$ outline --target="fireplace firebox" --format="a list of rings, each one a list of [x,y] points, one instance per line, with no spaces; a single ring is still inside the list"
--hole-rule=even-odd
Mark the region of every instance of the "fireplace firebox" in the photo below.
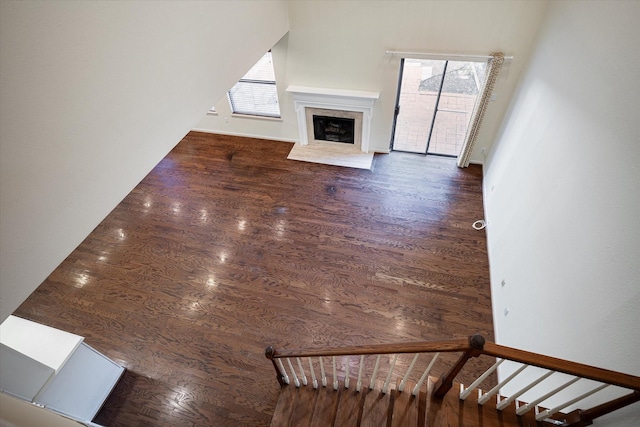
[[[314,139],[335,142],[351,144],[355,144],[355,120],[350,118],[341,118],[317,115],[313,115],[313,119]]]

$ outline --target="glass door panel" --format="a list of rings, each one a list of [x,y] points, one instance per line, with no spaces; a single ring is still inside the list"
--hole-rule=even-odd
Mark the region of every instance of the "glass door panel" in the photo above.
[[[435,119],[429,144],[427,153],[431,154],[452,155],[456,156],[462,146],[468,122],[468,116],[462,113],[445,111],[439,110]]]
[[[479,91],[479,87],[483,77],[485,63],[448,61],[445,75],[434,121],[433,129],[429,143],[427,153],[451,156],[457,156],[461,149],[470,119]]]
[[[393,140],[393,150],[421,153],[426,153],[430,126],[434,113],[445,61],[433,60],[423,60],[406,58],[403,62],[398,101],[398,113],[396,117],[395,130]],[[438,84],[424,84],[424,82],[434,82]]]

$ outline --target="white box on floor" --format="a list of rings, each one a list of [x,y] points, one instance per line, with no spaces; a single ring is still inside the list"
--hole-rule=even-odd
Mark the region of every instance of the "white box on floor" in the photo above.
[[[109,359],[86,344],[83,337],[10,315],[0,326],[0,387],[2,391],[80,421],[91,421],[100,409],[124,372],[124,368]]]

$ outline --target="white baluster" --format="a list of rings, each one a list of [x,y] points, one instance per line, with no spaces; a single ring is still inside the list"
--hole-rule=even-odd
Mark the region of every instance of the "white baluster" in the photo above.
[[[515,393],[508,398],[501,401],[497,404],[496,409],[499,410],[503,410],[513,402],[520,396],[553,374],[556,371],[549,371],[539,378],[520,390]]]
[[[375,384],[376,379],[379,366],[380,359],[381,355],[378,355],[376,359],[376,360],[375,364],[370,383],[369,388],[369,389],[373,389]]]
[[[294,383],[296,387],[300,387],[300,382],[296,374],[292,364],[289,358],[286,358],[286,360],[288,364],[292,375],[294,379]]]
[[[335,356],[332,356],[333,372],[333,377],[334,383],[333,381],[334,390],[337,390],[339,385],[336,368],[336,360]]]
[[[439,356],[440,353],[438,351],[433,357],[427,368],[425,370],[418,382],[415,386],[412,391],[412,395],[417,396],[419,390]]]
[[[388,392],[388,388],[391,377],[394,369],[395,369],[395,365],[399,354],[395,354],[393,358],[385,381],[383,386],[382,393],[385,394]]]
[[[516,413],[518,416],[522,415],[538,405],[538,404],[557,393],[575,383],[581,378],[575,376],[573,379],[542,396],[516,409]]]
[[[320,367],[321,371],[322,383],[323,387],[326,387],[327,383],[327,380],[324,367],[323,361],[322,357],[319,357]]]
[[[405,386],[410,374],[412,371],[417,360],[419,356],[419,353],[416,353],[400,384],[398,388],[398,389],[401,393],[404,390]]]
[[[505,385],[509,382],[530,365],[522,365],[521,367],[500,383],[493,388],[488,392],[480,397],[479,393],[478,405],[482,405],[485,403],[494,395]]]
[[[316,378],[315,371],[313,366],[311,357],[306,358],[308,359],[309,366],[312,379],[312,384],[314,389],[317,389],[318,387],[318,382]]]
[[[297,363],[300,370],[300,376],[302,379],[302,383],[306,386],[308,383],[305,371],[304,370],[301,361],[299,357],[296,357]]]
[[[282,373],[283,379],[286,384],[290,384],[290,380],[285,369],[281,359],[279,358],[276,359],[276,360]]]
[[[494,365],[487,370],[479,377],[464,391],[461,383],[461,392],[459,398],[464,401],[471,393],[475,389],[492,373],[496,370],[499,365],[505,360],[500,358]]]
[[[350,388],[349,387],[349,372],[350,368],[349,361],[349,356],[345,356],[346,361],[345,376],[344,384],[346,389]]]
[[[601,390],[609,386],[609,384],[603,384],[598,387],[575,398],[555,407],[542,412],[536,415],[536,421],[540,421],[551,416],[560,410],[596,393]]]
[[[357,392],[359,392],[361,391],[362,381],[362,373],[363,369],[364,355],[361,355],[360,360],[360,364],[358,373],[357,388],[356,386]]]

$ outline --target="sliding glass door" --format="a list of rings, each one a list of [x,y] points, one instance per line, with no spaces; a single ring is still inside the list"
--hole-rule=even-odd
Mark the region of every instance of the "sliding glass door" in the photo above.
[[[401,65],[397,101],[392,140],[392,150],[456,157],[460,152],[487,63],[481,62],[430,60],[402,58]]]

